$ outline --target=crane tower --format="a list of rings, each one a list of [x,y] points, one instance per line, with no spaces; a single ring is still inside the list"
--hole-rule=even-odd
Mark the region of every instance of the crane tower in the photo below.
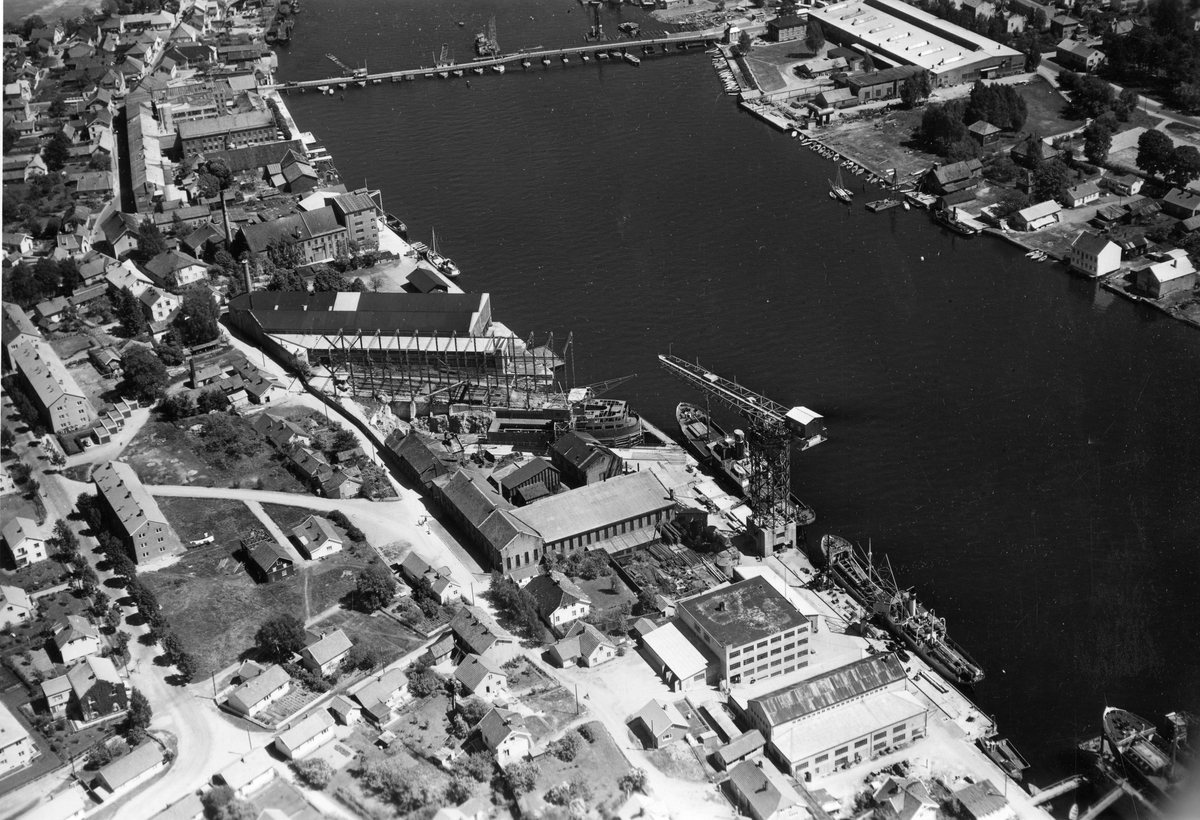
[[[822,416],[804,407],[787,408],[768,398],[673,355],[658,355],[664,369],[702,392],[711,399],[743,416],[748,424],[748,443],[750,451],[749,504],[751,511],[750,528],[757,550],[764,556],[796,543],[797,513],[791,492],[791,453],[794,444],[803,450],[822,442],[827,438]]]

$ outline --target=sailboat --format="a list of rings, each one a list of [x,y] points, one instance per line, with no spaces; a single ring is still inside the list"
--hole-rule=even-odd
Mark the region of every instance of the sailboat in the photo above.
[[[435,228],[432,232],[431,246],[426,253],[426,257],[432,265],[449,278],[456,278],[460,275],[460,271],[453,261],[439,253]]]
[[[843,203],[850,204],[852,200],[852,193],[844,187],[840,168],[839,166],[836,175],[836,181],[830,181],[830,197]]]

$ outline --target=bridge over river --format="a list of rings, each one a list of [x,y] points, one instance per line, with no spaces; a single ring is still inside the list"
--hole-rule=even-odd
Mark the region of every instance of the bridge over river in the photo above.
[[[475,69],[487,69],[498,66],[522,65],[527,60],[531,65],[556,59],[568,61],[572,58],[604,52],[623,55],[637,48],[648,54],[657,47],[667,54],[673,49],[683,51],[695,47],[709,46],[725,38],[725,30],[721,28],[669,34],[658,37],[591,43],[581,46],[534,50],[467,62],[378,73],[335,77],[317,80],[276,83],[266,87],[286,92],[293,89],[328,88],[373,82],[411,80],[420,77],[461,76]]]

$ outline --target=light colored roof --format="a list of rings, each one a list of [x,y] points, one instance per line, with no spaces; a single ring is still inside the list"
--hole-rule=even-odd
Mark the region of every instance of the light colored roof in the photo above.
[[[10,548],[14,548],[27,538],[36,540],[45,541],[49,534],[34,521],[25,517],[17,516],[10,521],[3,529],[3,538]]]
[[[339,544],[343,544],[343,539],[339,536],[331,523],[324,517],[312,515],[293,529],[293,533],[304,545],[315,544],[320,544],[327,540],[331,540]]]
[[[304,652],[317,664],[322,665],[339,657],[347,652],[352,648],[353,644],[349,637],[339,628],[305,648]]]
[[[669,668],[680,680],[686,680],[705,670],[708,662],[704,656],[678,628],[673,622],[643,636],[643,641]]]
[[[114,510],[128,534],[133,534],[148,522],[169,524],[154,498],[148,493],[129,464],[117,461],[111,461],[97,467],[93,472],[93,481],[100,493]]]
[[[655,737],[672,726],[687,728],[689,724],[679,711],[675,704],[668,702],[662,702],[652,699],[637,712],[634,717],[641,720]]]
[[[534,529],[549,544],[577,535],[597,530],[614,523],[648,515],[673,505],[667,490],[651,471],[642,471],[612,478],[605,481],[540,500],[534,505],[513,510],[512,515]]]
[[[23,608],[28,610],[32,610],[34,605],[32,600],[26,591],[20,587],[7,585],[0,585],[0,607],[9,606],[16,608]]]
[[[731,762],[737,760],[761,749],[765,744],[765,739],[759,729],[753,729],[732,739],[726,744],[718,748],[716,754],[726,766]]]
[[[279,740],[290,749],[294,750],[311,740],[334,725],[334,717],[325,709],[319,709],[307,717],[297,725],[279,734]]]
[[[118,789],[131,780],[162,763],[163,759],[162,752],[154,741],[147,741],[141,746],[99,770],[97,777],[103,777],[106,783],[114,790]]]
[[[1021,210],[1017,213],[1022,219],[1028,222],[1034,221],[1041,218],[1059,213],[1062,209],[1061,205],[1055,200],[1048,200]]]
[[[124,682],[120,677],[113,662],[108,657],[88,656],[81,660],[67,672],[67,677],[76,696],[81,697],[89,691],[94,683],[98,681],[104,681],[118,687],[124,687]]]
[[[181,122],[178,126],[179,135],[182,140],[196,139],[219,134],[266,127],[273,123],[273,117],[269,111],[250,111],[246,112]]]
[[[279,665],[272,665],[261,674],[244,683],[234,690],[230,697],[235,697],[248,707],[252,707],[291,680],[287,672]]]
[[[42,681],[40,685],[42,692],[47,699],[71,690],[72,687],[69,679],[65,674],[57,677]]]
[[[1008,804],[1006,797],[999,792],[989,779],[978,783],[971,784],[953,793],[954,797],[965,807],[972,817],[982,818],[1004,809]]]
[[[1189,259],[1185,258],[1159,262],[1152,265],[1148,269],[1150,274],[1160,283],[1165,283],[1184,276],[1195,273],[1195,268]]]
[[[398,668],[392,668],[354,693],[355,698],[366,708],[370,708],[375,705],[390,700],[396,692],[406,686],[408,681],[406,674]]]
[[[801,722],[792,723],[774,731],[771,742],[783,758],[796,762],[925,713],[927,709],[911,695],[902,692],[875,692],[862,699],[851,701]]]
[[[273,762],[266,746],[255,749],[220,771],[218,775],[225,784],[236,791],[242,788],[256,779],[266,771],[274,768]]]
[[[1073,199],[1078,199],[1087,196],[1099,194],[1099,189],[1095,182],[1089,181],[1076,186],[1072,187],[1067,190],[1067,196]]]
[[[833,670],[814,678],[798,682],[759,697],[752,698],[749,703],[758,705],[772,726],[787,724],[889,685],[905,678],[904,668],[894,653],[872,655]]]
[[[86,395],[51,347],[40,339],[35,339],[28,336],[20,336],[9,344],[9,356],[14,365],[24,376],[37,395],[40,402],[47,408],[52,407],[65,396],[77,397],[87,401]]]
[[[29,732],[4,703],[0,702],[0,750],[30,737]]]
[[[501,666],[488,658],[480,655],[471,654],[467,656],[455,671],[455,678],[474,691],[489,674],[494,674],[506,681],[507,677]]]
[[[99,630],[87,620],[77,615],[67,615],[65,624],[60,623],[56,628],[54,635],[54,641],[59,648],[74,640],[86,638],[99,639]]]

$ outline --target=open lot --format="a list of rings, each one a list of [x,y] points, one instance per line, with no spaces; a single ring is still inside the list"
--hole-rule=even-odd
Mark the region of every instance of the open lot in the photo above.
[[[519,655],[503,664],[507,677],[508,691],[515,695],[519,695],[529,690],[544,687],[553,683],[552,679],[543,671],[523,655]]]
[[[273,615],[288,612],[304,620],[340,603],[354,585],[354,575],[367,563],[344,552],[323,561],[302,565],[297,575],[271,584],[257,584],[246,572],[241,561],[234,556],[242,537],[260,525],[244,505],[186,499],[161,499],[164,511],[185,542],[211,532],[216,539],[213,544],[192,548],[176,562],[160,570],[140,575],[159,599],[169,622],[199,662],[201,674],[224,668],[252,649],[257,626]]]
[[[393,742],[388,750],[381,749],[373,743],[378,732],[362,724],[342,743],[355,752],[358,760],[335,773],[325,792],[333,795],[355,809],[355,813],[365,817],[386,820],[400,816],[392,805],[363,788],[356,774],[364,767],[383,761],[392,761],[397,765],[418,771],[418,777],[435,788],[445,785],[449,779],[446,773],[406,747],[406,742]],[[435,718],[436,724],[444,724],[443,716],[447,701],[443,698],[435,698],[422,704],[419,721],[424,721],[424,706],[430,706],[434,712],[439,705],[432,702],[440,700],[441,713]],[[407,711],[398,725],[391,728],[398,733],[408,719]]]
[[[1085,121],[1067,117],[1068,103],[1059,91],[1051,86],[1044,78],[1039,78],[1023,86],[1017,87],[1026,104],[1027,116],[1023,129],[1027,134],[1036,134],[1044,138],[1049,137],[1083,126]]]
[[[241,487],[305,494],[307,489],[289,472],[280,456],[265,439],[249,428],[250,419],[232,416],[236,425],[246,427],[246,456],[231,458],[224,454],[209,454],[198,446],[200,439],[198,435],[157,419],[151,419],[125,449],[124,456],[144,482],[150,484],[190,484],[202,486]],[[194,424],[202,422],[202,416],[189,421]]]
[[[314,630],[331,631],[341,628],[355,645],[364,644],[374,646],[380,653],[381,663],[385,665],[412,651],[424,641],[423,637],[392,619],[383,615],[369,616],[361,612],[342,608],[332,613],[311,625]],[[353,582],[352,577],[345,580]]]
[[[627,585],[615,572],[608,576],[589,580],[578,578],[571,579],[591,598],[593,610],[597,615],[618,609],[623,602],[628,602],[631,607],[636,606],[637,598]]]
[[[541,771],[533,792],[544,795],[547,790],[557,785],[577,780],[586,782],[592,791],[591,799],[586,802],[592,807],[611,806],[614,810],[625,800],[617,785],[619,778],[631,769],[630,764],[605,727],[599,721],[586,724],[592,732],[593,742],[584,741],[575,759],[570,762],[564,762],[550,754],[544,754],[536,760]]]
[[[587,713],[586,705],[576,703],[575,694],[563,687],[559,686],[552,689],[523,697],[521,702],[533,711],[534,715],[525,717],[525,725],[532,735],[535,746],[542,744],[559,733],[563,728]]]

